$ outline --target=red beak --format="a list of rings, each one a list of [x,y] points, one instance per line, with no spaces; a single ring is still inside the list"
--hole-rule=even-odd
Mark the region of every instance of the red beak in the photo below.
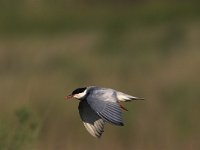
[[[70,95],[63,97],[67,100],[68,100],[74,97],[73,96],[71,93]]]

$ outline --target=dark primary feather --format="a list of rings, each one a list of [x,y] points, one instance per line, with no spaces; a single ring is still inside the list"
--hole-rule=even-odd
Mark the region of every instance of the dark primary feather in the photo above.
[[[110,123],[117,125],[122,126],[124,125],[122,119],[122,113],[120,107],[119,109],[119,104],[111,102],[112,103],[107,103],[103,111],[99,112],[98,111],[99,116],[100,116],[105,120]]]

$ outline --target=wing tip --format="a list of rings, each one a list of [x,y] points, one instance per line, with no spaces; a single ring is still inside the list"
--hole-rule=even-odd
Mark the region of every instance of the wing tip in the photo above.
[[[119,126],[124,126],[124,124],[125,123],[121,122],[120,121]]]
[[[100,139],[101,139],[102,135],[98,135],[100,136],[95,136],[95,138]]]

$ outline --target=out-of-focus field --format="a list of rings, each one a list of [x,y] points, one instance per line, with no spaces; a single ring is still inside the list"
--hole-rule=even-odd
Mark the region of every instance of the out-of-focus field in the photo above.
[[[34,150],[84,150],[89,149],[100,150],[104,149],[123,150],[178,150],[196,150],[200,149],[200,122],[199,118],[200,112],[200,12],[198,1],[168,2],[127,1],[123,2],[99,2],[86,1],[82,2],[44,0],[15,2],[11,1],[1,1],[0,18],[0,118],[0,150],[21,150],[25,149]],[[65,101],[64,96],[70,93],[75,87],[94,85],[114,88],[139,97],[144,97],[146,101],[139,101],[125,104],[129,111],[124,113],[125,127],[117,127],[107,124],[102,139],[95,139],[87,133],[79,117],[77,106],[79,101]]]

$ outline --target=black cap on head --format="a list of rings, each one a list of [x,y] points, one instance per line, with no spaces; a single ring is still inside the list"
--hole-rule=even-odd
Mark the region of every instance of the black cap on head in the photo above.
[[[72,95],[78,94],[84,92],[86,89],[86,87],[82,88],[79,88],[75,89],[72,93]]]

